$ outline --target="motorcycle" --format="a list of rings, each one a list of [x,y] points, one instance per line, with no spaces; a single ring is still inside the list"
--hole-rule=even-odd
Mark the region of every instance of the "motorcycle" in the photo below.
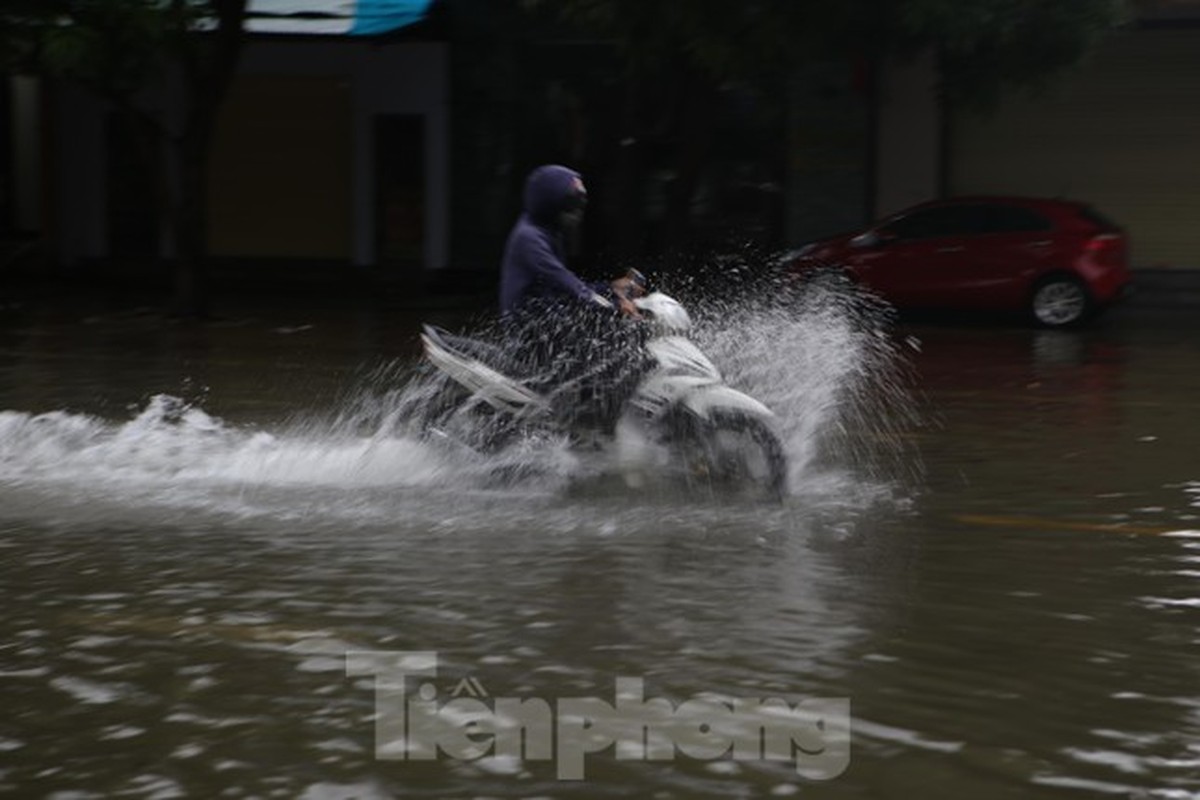
[[[765,404],[727,385],[713,362],[687,336],[692,319],[680,302],[658,291],[632,300],[647,328],[641,347],[645,365],[631,394],[622,402],[616,426],[608,433],[556,413],[552,393],[533,389],[536,381],[505,373],[511,367],[504,348],[478,338],[455,335],[432,325],[424,325],[421,337],[425,357],[443,380],[432,401],[426,431],[429,436],[482,452],[495,452],[521,439],[543,435],[566,436],[578,449],[607,449],[622,440],[651,443],[661,456],[655,470],[677,468],[689,485],[783,498],[787,481],[787,460],[775,414]]]

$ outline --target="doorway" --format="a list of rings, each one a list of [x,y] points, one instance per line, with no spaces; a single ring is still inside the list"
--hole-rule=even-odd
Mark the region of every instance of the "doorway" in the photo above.
[[[374,147],[376,171],[375,211],[377,260],[381,266],[403,270],[421,269],[424,262],[426,215],[424,116],[413,114],[377,115],[374,128]]]

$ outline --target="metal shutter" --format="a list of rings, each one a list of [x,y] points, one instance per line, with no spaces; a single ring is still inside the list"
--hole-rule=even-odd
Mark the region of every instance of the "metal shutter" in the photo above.
[[[1059,78],[1040,95],[1009,98],[988,116],[955,116],[950,140],[949,185],[954,194],[994,193],[1068,197],[1088,202],[1130,232],[1134,267],[1200,268],[1200,29],[1151,29],[1120,32],[1099,47],[1082,66]]]

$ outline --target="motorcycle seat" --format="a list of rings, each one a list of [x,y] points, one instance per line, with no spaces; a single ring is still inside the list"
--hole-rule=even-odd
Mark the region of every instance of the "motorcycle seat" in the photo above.
[[[523,377],[511,354],[501,347],[492,343],[451,333],[442,328],[430,325],[423,325],[424,334],[432,339],[442,348],[461,358],[480,362],[492,369],[514,380],[521,381]]]

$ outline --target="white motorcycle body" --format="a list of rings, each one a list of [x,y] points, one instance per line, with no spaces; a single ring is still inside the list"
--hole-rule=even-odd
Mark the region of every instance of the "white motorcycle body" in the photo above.
[[[690,318],[679,303],[665,294],[655,292],[633,302],[650,319],[657,334],[645,344],[654,366],[642,379],[628,404],[654,419],[671,409],[684,408],[704,420],[710,420],[714,411],[726,409],[768,420],[774,420],[774,413],[759,401],[726,385],[718,369],[697,346],[681,334],[690,328]],[[421,338],[425,353],[429,361],[479,399],[500,410],[513,412],[545,410],[548,406],[546,399],[479,360],[457,351],[446,343],[436,331],[427,327]]]
[[[629,404],[654,418],[680,405],[705,421],[712,419],[714,410],[727,409],[769,420],[775,416],[765,405],[751,397],[726,385],[717,368],[692,342],[680,336],[670,335],[651,340],[646,346],[656,366],[642,379]]]
[[[621,413],[621,426],[633,425],[665,442],[677,433],[682,419],[691,432],[733,425],[743,430],[752,429],[758,442],[770,450],[770,482],[776,492],[781,492],[786,468],[776,432],[777,421],[773,412],[761,402],[727,385],[717,367],[685,334],[692,325],[686,310],[675,299],[657,292],[633,301],[654,331],[644,346],[651,365],[626,403]],[[516,419],[533,420],[545,415],[551,406],[547,399],[515,379],[498,372],[461,346],[455,348],[455,338],[427,325],[421,337],[427,359],[468,393],[472,402],[481,402]]]

